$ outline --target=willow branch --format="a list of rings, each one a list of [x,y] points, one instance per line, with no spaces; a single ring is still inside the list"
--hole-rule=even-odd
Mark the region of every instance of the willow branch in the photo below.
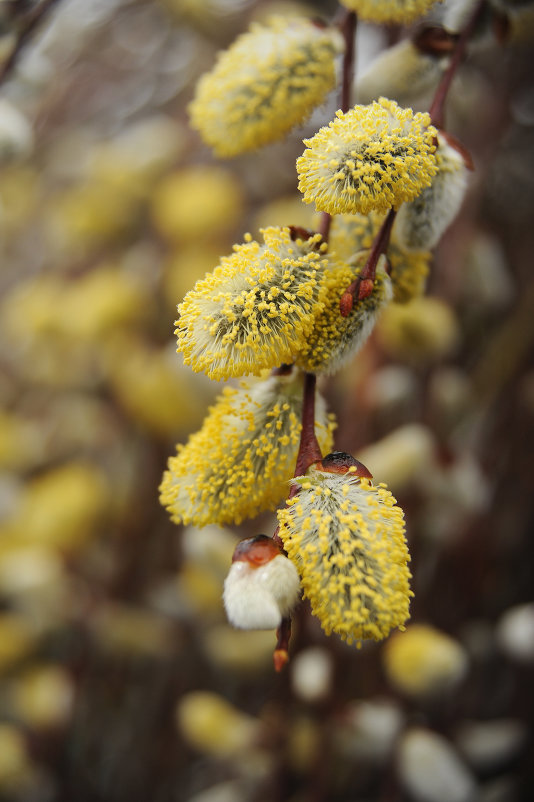
[[[438,86],[429,110],[432,124],[438,128],[442,128],[444,124],[444,108],[450,87],[455,76],[458,68],[464,57],[466,52],[467,46],[480,19],[484,10],[486,4],[486,0],[481,0],[475,8],[471,17],[462,31],[457,41],[450,63],[441,80]]]
[[[397,211],[391,208],[374,240],[367,260],[360,274],[347,288],[341,297],[340,302],[340,313],[343,317],[347,317],[350,313],[353,307],[354,300],[362,300],[371,294],[376,274],[376,269],[380,256],[385,253],[389,244],[392,228]]]
[[[348,12],[341,23],[340,28],[345,41],[345,47],[342,71],[341,104],[341,111],[346,112],[352,107],[352,89],[354,77],[355,49],[355,39],[357,24],[357,18],[355,12]]]

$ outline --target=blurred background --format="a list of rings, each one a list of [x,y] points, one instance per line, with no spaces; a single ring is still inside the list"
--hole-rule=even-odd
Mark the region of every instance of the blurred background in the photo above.
[[[533,3],[499,3],[485,20],[453,85],[447,108],[447,127],[471,152],[475,166],[464,208],[437,248],[425,298],[387,310],[370,342],[353,363],[321,387],[338,420],[336,445],[363,460],[379,481],[386,481],[406,513],[415,594],[407,633],[357,649],[324,635],[304,604],[295,616],[290,665],[278,676],[272,670],[273,632],[235,632],[226,623],[220,595],[236,539],[275,529],[271,513],[232,530],[177,528],[158,504],[158,486],[169,455],[197,429],[220,387],[183,366],[172,335],[176,303],[249,230],[255,237],[261,225],[315,225],[296,190],[295,158],[302,152],[302,139],[330,119],[339,102],[335,95],[286,141],[225,163],[217,162],[188,127],[187,106],[198,78],[253,19],[298,12],[332,19],[337,5],[234,0],[3,0],[0,4],[0,625],[0,801],[7,802],[247,802],[254,800],[378,802],[524,802],[531,799],[534,637],[533,533],[534,415],[534,284],[531,265],[534,248],[534,86],[532,78]],[[381,51],[411,32],[359,25],[357,83],[362,96],[371,91],[361,77]],[[443,67],[436,59],[426,84],[401,87],[388,70],[374,76],[373,91],[426,109]]]

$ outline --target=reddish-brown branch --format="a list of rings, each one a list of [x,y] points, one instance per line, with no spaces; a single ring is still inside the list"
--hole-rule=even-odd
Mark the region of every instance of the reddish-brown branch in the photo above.
[[[386,252],[389,242],[392,228],[396,214],[395,210],[391,209],[385,219],[373,242],[367,261],[359,276],[347,288],[341,297],[340,302],[340,313],[343,317],[347,317],[350,313],[353,306],[354,300],[361,300],[369,296],[372,291],[376,273],[376,269],[380,256]]]
[[[346,112],[352,107],[352,88],[354,77],[355,47],[355,39],[357,23],[357,18],[355,12],[349,11],[344,17],[340,27],[345,43],[345,49],[343,61],[342,76],[341,99],[341,111]]]
[[[322,455],[315,433],[315,398],[316,376],[312,373],[305,373],[304,378],[304,388],[302,414],[302,426],[300,443],[297,458],[294,476],[299,476],[303,475],[311,464],[321,459]],[[296,489],[294,485],[291,490],[295,492],[290,492],[290,497],[295,494]]]
[[[291,635],[291,619],[288,617],[284,617],[277,631],[277,641],[273,656],[274,667],[277,672],[280,672],[289,661],[289,642]]]
[[[318,230],[322,237],[325,242],[328,242],[331,222],[332,218],[330,214],[326,212],[322,212],[321,215],[320,224]]]
[[[452,55],[450,63],[438,86],[429,111],[432,123],[438,128],[442,128],[444,124],[444,107],[451,84],[458,68],[464,57],[468,43],[477,25],[486,5],[486,0],[480,0],[462,32],[459,37]]]

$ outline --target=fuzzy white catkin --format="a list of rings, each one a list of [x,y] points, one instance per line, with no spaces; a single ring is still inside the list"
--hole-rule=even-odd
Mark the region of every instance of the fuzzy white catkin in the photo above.
[[[534,601],[526,604],[511,607],[500,617],[496,629],[496,637],[500,648],[508,657],[521,663],[528,664],[534,664]]]
[[[463,157],[457,150],[447,143],[443,136],[438,134],[438,148],[437,155],[439,168],[430,185],[422,190],[420,194],[412,201],[402,205],[395,220],[395,234],[400,244],[408,250],[429,250],[435,247],[443,234],[456,216],[462,204],[467,186],[467,169]]]
[[[524,746],[528,736],[528,729],[525,723],[517,719],[505,718],[486,721],[466,721],[461,724],[456,733],[455,741],[458,749],[472,767],[476,770],[485,772],[507,763],[517,755]]]
[[[377,697],[373,699],[358,701],[350,704],[346,712],[346,726],[339,731],[343,742],[339,744],[341,750],[347,757],[376,765],[384,764],[391,759],[395,744],[405,722],[404,715],[400,707],[390,699]]]
[[[308,702],[315,702],[325,697],[329,692],[331,688],[333,669],[332,659],[329,653],[324,649],[317,647],[307,649],[299,653],[292,661],[292,674],[291,679],[294,692],[301,699]]]
[[[425,96],[434,90],[447,63],[447,59],[438,59],[422,52],[408,39],[404,39],[381,53],[370,65],[356,83],[356,95],[358,103],[368,104],[382,95],[392,99],[403,105],[412,105],[414,97]]]
[[[24,115],[14,106],[8,101],[4,99],[0,99],[0,164],[6,163],[16,158],[27,156],[30,152],[33,146],[33,133],[30,124]]]
[[[401,782],[415,802],[474,802],[477,787],[474,777],[457,755],[450,743],[443,737],[423,728],[412,728],[403,735],[399,745],[398,763]]]
[[[432,463],[435,449],[435,442],[430,430],[422,424],[412,423],[398,428],[382,439],[368,446],[357,454],[358,459],[367,466],[374,476],[380,476],[380,479],[397,492],[402,488],[409,486],[418,475],[428,469]]]
[[[296,568],[288,558],[280,554],[268,562],[258,567],[253,566],[247,561],[237,561],[233,563],[224,584],[223,600],[228,619],[233,626],[242,629],[276,629],[280,624],[282,619],[291,609],[299,597],[300,581]]]

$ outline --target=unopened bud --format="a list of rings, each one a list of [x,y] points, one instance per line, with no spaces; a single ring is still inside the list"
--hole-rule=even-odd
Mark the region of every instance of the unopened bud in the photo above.
[[[337,451],[329,454],[315,465],[316,469],[331,473],[335,473],[344,474],[348,472],[356,476],[369,478],[372,479],[372,475],[365,465],[346,452]]]
[[[229,573],[225,581],[223,599],[228,619],[233,626],[243,629],[276,629],[298,600],[300,585],[298,574],[294,565],[281,551],[273,540],[263,534],[240,542],[236,548]]]

